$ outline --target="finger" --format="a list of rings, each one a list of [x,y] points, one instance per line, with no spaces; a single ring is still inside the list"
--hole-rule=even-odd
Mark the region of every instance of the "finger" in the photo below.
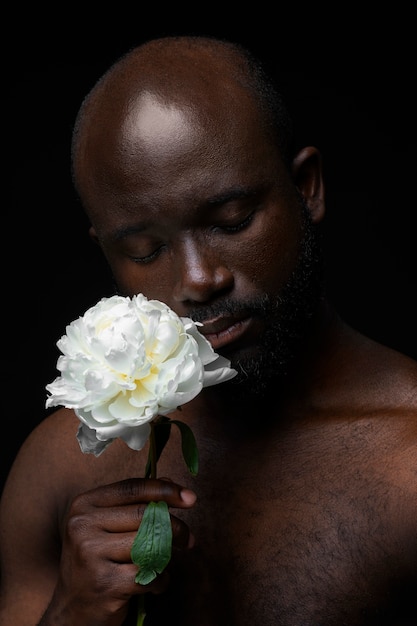
[[[136,519],[132,528],[129,520],[126,520],[126,524],[129,525],[129,532],[121,531],[120,524],[120,519],[117,526],[107,529],[106,532],[97,539],[100,544],[100,549],[111,558],[116,561],[123,562],[129,562],[132,545],[140,525],[141,519]],[[186,523],[182,520],[175,516],[171,515],[172,541],[173,548],[182,550],[193,547],[195,539]],[[110,549],[112,551],[110,557]]]
[[[152,501],[165,501],[170,506],[178,508],[188,508],[194,505],[196,498],[196,493],[173,482],[164,480],[132,478],[96,488],[85,493],[77,497],[74,502],[74,507],[79,503],[83,506],[86,504],[97,507],[109,507],[143,502],[148,503]]]
[[[141,522],[143,511],[138,511],[138,507],[132,506],[116,509],[107,510],[105,515],[100,513],[88,516],[79,516],[70,519],[67,528],[66,535],[74,545],[87,544],[88,549],[102,555],[108,555],[109,559],[119,562],[129,562],[131,547]],[[173,546],[179,549],[192,547],[194,540],[186,523],[178,517],[171,515],[172,539]]]
[[[170,580],[169,572],[166,570],[157,575],[155,579],[146,585],[142,585],[135,580],[139,568],[131,562],[121,564],[114,562],[108,564],[105,571],[100,578],[100,585],[106,589],[108,594],[112,593],[116,593],[120,596],[124,596],[127,600],[133,595],[137,595],[147,593],[159,594],[166,590]]]

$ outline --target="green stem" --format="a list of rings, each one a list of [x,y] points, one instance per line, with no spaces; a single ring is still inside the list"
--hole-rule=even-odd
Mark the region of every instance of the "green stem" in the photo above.
[[[150,478],[157,478],[157,452],[156,445],[155,430],[155,426],[153,422],[149,425],[151,426],[151,430],[149,442],[150,442],[150,463],[151,467]]]
[[[151,423],[151,431],[149,439],[149,443],[150,447],[149,451],[150,467],[150,478],[157,478],[157,454],[155,432],[155,427],[152,421]],[[138,600],[138,609],[136,626],[144,626],[146,614],[145,605],[145,594],[143,595],[139,595]]]
[[[145,621],[146,614],[145,607],[145,596],[143,595],[139,595],[138,598],[138,610],[136,626],[143,626]]]

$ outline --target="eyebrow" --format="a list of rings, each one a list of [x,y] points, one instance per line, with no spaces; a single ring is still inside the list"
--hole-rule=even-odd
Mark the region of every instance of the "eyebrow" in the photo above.
[[[112,234],[112,238],[117,241],[138,233],[147,229],[147,224],[142,222],[142,223],[122,228],[115,230]]]
[[[259,193],[261,189],[259,188],[237,186],[227,190],[223,193],[214,196],[205,201],[206,206],[218,206],[234,200],[243,199],[249,198],[255,196]]]

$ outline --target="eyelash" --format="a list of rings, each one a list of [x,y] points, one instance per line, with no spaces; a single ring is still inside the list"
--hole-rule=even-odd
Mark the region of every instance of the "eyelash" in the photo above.
[[[149,255],[148,255],[144,257],[132,257],[132,259],[135,263],[144,265],[149,263],[153,261],[159,255],[161,251],[164,246],[162,245]]]
[[[254,215],[255,211],[253,211],[242,221],[235,225],[227,226],[215,227],[227,232],[238,232],[242,230],[252,222]]]

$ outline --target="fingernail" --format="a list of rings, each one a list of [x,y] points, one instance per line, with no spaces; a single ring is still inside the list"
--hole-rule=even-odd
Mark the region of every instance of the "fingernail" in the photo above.
[[[194,504],[197,498],[195,493],[189,489],[183,488],[180,493],[181,498],[184,503],[190,506]]]

